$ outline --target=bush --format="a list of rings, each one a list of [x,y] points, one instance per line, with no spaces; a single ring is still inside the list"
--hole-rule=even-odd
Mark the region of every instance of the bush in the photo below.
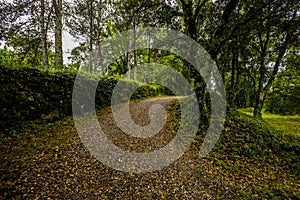
[[[0,73],[1,95],[0,99],[1,103],[0,123],[1,131],[8,130],[12,127],[16,126],[21,122],[25,120],[46,119],[54,119],[63,117],[72,114],[72,95],[74,83],[77,74],[69,72],[47,72],[32,68],[27,68],[15,69],[4,67],[0,67]],[[102,77],[99,82],[96,76],[80,75],[79,74],[78,79],[80,87],[84,91],[91,89],[90,86],[98,83],[96,93],[95,104],[97,110],[110,105],[110,101],[112,92],[118,81],[114,78],[108,77]],[[136,99],[144,98],[148,96],[154,96],[162,91],[161,87],[154,87],[147,85],[138,88],[133,94],[131,98]],[[81,104],[81,106],[85,106],[86,102],[76,102]],[[84,100],[91,98],[91,97],[84,96]],[[138,86],[134,81],[129,84],[134,84]]]

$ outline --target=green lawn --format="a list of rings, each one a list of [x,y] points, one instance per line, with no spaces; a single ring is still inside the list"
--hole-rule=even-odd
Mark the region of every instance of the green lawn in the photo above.
[[[294,133],[300,135],[300,117],[299,115],[293,116],[285,116],[274,114],[268,113],[263,110],[262,115],[264,120],[268,122],[277,128],[278,128],[286,132]],[[252,108],[240,109],[239,110],[240,112],[253,116],[253,108],[251,107]]]

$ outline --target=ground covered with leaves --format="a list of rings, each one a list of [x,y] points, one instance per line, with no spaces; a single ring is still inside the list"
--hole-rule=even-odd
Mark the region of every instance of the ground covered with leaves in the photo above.
[[[34,121],[15,128],[10,135],[1,134],[0,174],[1,182],[0,190],[2,199],[154,199],[300,199],[300,173],[300,139],[297,135],[275,129],[268,123],[237,112],[232,112],[227,115],[225,127],[220,139],[211,153],[204,159],[198,159],[197,154],[205,133],[201,130],[190,148],[182,157],[166,168],[150,173],[135,174],[118,171],[104,165],[86,151],[76,132],[72,118],[54,122]],[[143,125],[149,123],[148,108],[154,103],[159,103],[167,108],[168,112],[167,122],[162,131],[150,139],[138,139],[127,135],[121,132],[113,121],[111,111],[107,109],[99,113],[99,121],[104,130],[114,143],[122,148],[132,151],[151,151],[167,144],[174,136],[179,126],[180,115],[178,103],[169,98],[158,98],[154,100],[139,101],[131,103],[131,114],[136,123]]]

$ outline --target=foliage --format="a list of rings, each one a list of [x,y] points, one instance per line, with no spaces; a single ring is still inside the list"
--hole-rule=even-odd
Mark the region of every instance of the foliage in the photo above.
[[[235,112],[229,114],[226,120],[225,129],[215,149],[204,161],[207,167],[202,171],[217,185],[223,185],[226,191],[233,193],[237,199],[282,199],[299,199],[299,143],[299,116],[300,110],[299,53],[295,55],[290,51],[299,49],[299,17],[300,3],[295,0],[284,1],[279,0],[269,1],[244,1],[230,0],[226,1],[188,0],[146,0],[136,1],[76,0],[72,3],[67,1],[61,6],[62,0],[19,1],[13,0],[11,4],[9,1],[0,1],[1,20],[0,33],[0,40],[5,40],[5,48],[0,50],[0,67],[0,79],[1,89],[0,130],[10,134],[9,144],[13,144],[14,137],[21,140],[18,136],[20,124],[27,120],[43,119],[42,124],[31,128],[25,133],[53,130],[54,136],[47,142],[47,137],[36,138],[32,137],[26,142],[35,147],[48,151],[50,146],[58,146],[72,135],[66,135],[61,140],[56,134],[62,133],[57,128],[45,123],[71,114],[72,91],[77,71],[81,67],[87,67],[90,74],[95,71],[87,60],[88,53],[95,49],[101,55],[100,43],[105,37],[116,36],[119,32],[148,26],[155,27],[163,27],[185,33],[205,48],[217,65],[225,83],[229,108],[256,107],[247,111],[255,112],[258,117],[262,115],[267,122]],[[197,71],[179,56],[158,50],[152,50],[149,38],[149,48],[131,51],[117,59],[102,73],[113,77],[101,77],[86,73],[78,77],[83,90],[89,90],[89,85],[98,83],[96,94],[96,108],[100,109],[109,105],[112,91],[120,76],[131,70],[132,78],[146,81],[150,75],[145,72],[136,74],[137,65],[155,62],[171,66],[192,82],[198,97],[202,116],[209,116],[209,99],[204,82]],[[69,33],[81,41],[80,45],[72,50],[71,55],[72,64],[56,71],[50,71],[57,66],[62,67],[61,20],[63,13]],[[152,84],[142,86],[132,95],[132,99],[144,98],[162,93],[172,95],[171,91],[163,87]],[[157,68],[156,75],[175,85],[180,83]],[[55,53],[51,50],[53,41],[47,36],[56,31]],[[140,86],[139,81],[123,80],[130,86]],[[50,72],[38,70],[46,67],[48,60]],[[297,115],[286,117],[270,114]],[[86,102],[76,102],[84,107]],[[172,125],[177,126],[175,118]],[[131,39],[136,40],[134,33]],[[25,157],[24,163],[30,160]],[[178,110],[175,103],[173,109]],[[31,144],[32,138],[36,142]],[[282,130],[273,127],[279,126]]]
[[[300,198],[299,187],[298,183],[300,167],[299,157],[300,153],[300,139],[299,135],[291,133],[290,130],[280,130],[266,122],[256,118],[234,111],[227,115],[225,124],[225,128],[217,144],[207,158],[204,159],[206,164],[209,166],[202,170],[204,174],[208,173],[208,177],[214,180],[216,185],[223,185],[225,193],[229,191],[234,197],[234,199],[279,199],[283,198],[292,199],[296,199]],[[222,199],[222,193],[216,196]],[[280,118],[282,123],[287,119]]]
[[[201,176],[208,184],[208,189],[214,191],[214,199],[299,199],[300,195],[299,191],[300,163],[299,157],[300,153],[299,116],[284,116],[272,115],[263,113],[264,120],[253,117],[253,112],[254,108],[241,109],[243,113],[233,110],[227,114],[225,121],[224,129],[216,145],[207,157],[202,159],[203,166],[198,170]],[[206,130],[201,128],[193,144],[195,149],[196,156],[198,156],[199,150],[206,135]],[[175,102],[170,104],[173,111],[176,110],[177,114],[172,121],[175,130],[178,128],[180,120],[180,113],[179,104]]]
[[[62,68],[62,23],[62,0],[44,0],[34,1],[26,0],[20,1],[14,0],[12,1],[5,1],[0,3],[1,17],[1,24],[3,24],[0,29],[1,33],[0,39],[5,41],[7,46],[13,47],[15,52],[21,59],[26,61],[31,67],[35,67],[48,69],[50,67],[55,67]],[[55,53],[51,53],[52,40],[48,38],[49,32],[55,32]],[[56,62],[55,65],[49,66],[48,60],[52,59],[54,58]]]
[[[87,52],[87,48],[84,43],[81,43],[80,45],[72,49],[70,58],[69,56],[68,58],[71,60],[71,64],[69,64],[69,67],[73,69],[79,69],[83,66],[86,59],[86,55],[83,53]]]
[[[76,73],[72,72],[53,71],[47,72],[32,68],[27,68],[15,69],[4,67],[0,67],[0,84],[4,87],[1,87],[1,128],[8,131],[12,128],[24,120],[45,119],[56,119],[73,114],[72,113],[72,94]],[[118,80],[111,77],[102,77],[98,83],[96,94],[96,110],[110,105],[110,99],[113,90]],[[159,88],[146,85],[138,88],[132,96],[133,99],[138,99],[157,95],[163,91]],[[98,77],[95,76],[79,75],[78,79],[84,90],[88,90],[90,84],[97,84]],[[86,102],[78,102],[83,106]],[[133,82],[129,84],[138,84]],[[84,97],[90,99],[92,97]]]
[[[256,114],[259,118],[265,99],[268,99],[269,90],[278,86],[273,87],[273,82],[277,79],[276,74],[286,65],[285,61],[289,55],[292,48],[298,48],[299,28],[299,19],[298,11],[300,7],[299,1],[291,0],[283,3],[279,0],[271,1],[240,1],[232,0],[228,1],[184,0],[177,1],[171,0],[164,1],[152,0],[133,1],[77,0],[71,3],[67,1],[62,6],[60,0],[20,1],[15,0],[11,3],[5,1],[0,4],[2,15],[1,39],[5,40],[8,46],[14,48],[15,53],[20,59],[21,66],[52,68],[62,65],[60,34],[61,26],[59,22],[62,14],[64,14],[65,24],[68,28],[68,32],[80,42],[79,46],[73,49],[71,55],[71,64],[67,67],[77,69],[88,63],[87,59],[90,52],[95,51],[101,56],[101,42],[107,37],[113,37],[122,31],[150,26],[170,28],[186,34],[203,46],[215,61],[225,82],[229,107],[243,107],[254,106]],[[152,49],[149,41],[149,48],[130,51],[120,57],[106,69],[101,69],[102,74],[116,75],[120,76],[128,71],[133,71],[133,79],[137,80],[136,67],[140,64],[157,62],[172,66],[192,82],[202,108],[208,107],[209,101],[206,97],[205,83],[195,69],[176,55]],[[282,93],[278,96],[272,94],[274,98],[270,107],[283,107],[275,103],[278,101],[283,102],[286,95]],[[53,41],[47,36],[56,31],[55,54],[51,50]],[[3,54],[5,62],[10,65],[11,59],[9,54]],[[134,46],[137,36],[133,34],[129,49]],[[85,66],[90,73],[94,73],[93,65],[89,64]],[[294,95],[287,95],[286,99],[290,102],[294,101]],[[288,93],[297,93],[299,89],[293,90]],[[67,12],[61,13],[62,8],[66,8]],[[286,104],[294,108],[294,104],[288,103]],[[147,74],[142,74],[143,78],[147,78]],[[46,65],[48,59],[50,66]],[[200,113],[210,112],[204,110]]]
[[[299,97],[300,91],[300,72],[299,68],[300,64],[300,56],[296,54],[291,54],[287,59],[286,64],[286,68],[277,75],[276,79],[267,99],[265,107],[266,111],[272,113],[286,115],[291,115],[300,114],[300,95]]]
[[[19,66],[20,62],[20,61],[19,57],[14,53],[16,52],[10,51],[6,46],[4,49],[0,49],[0,66],[14,67]]]
[[[4,66],[12,68],[20,68],[20,66],[34,68],[43,69],[43,67],[42,62],[40,58],[41,52],[39,51],[37,52],[37,56],[30,48],[32,47],[25,48],[25,46],[16,46],[16,48],[7,48],[7,46],[6,46],[2,49],[0,49],[0,66]],[[54,59],[54,53],[50,50],[48,54],[49,56],[49,64],[50,68],[54,69],[54,64],[55,66]],[[74,69],[76,69],[75,66]],[[13,49],[15,50],[10,50]]]

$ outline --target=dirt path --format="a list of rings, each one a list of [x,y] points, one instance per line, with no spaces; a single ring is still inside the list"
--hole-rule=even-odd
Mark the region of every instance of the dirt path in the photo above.
[[[209,183],[205,182],[205,177],[198,172],[202,166],[193,149],[188,150],[181,158],[162,170],[149,173],[136,174],[123,172],[115,170],[106,166],[91,156],[89,152],[85,150],[78,136],[75,136],[60,149],[46,155],[38,155],[30,166],[20,171],[17,180],[5,181],[5,184],[11,184],[8,191],[3,191],[2,197],[6,198],[27,199],[33,199],[37,198],[46,199],[49,197],[52,199],[210,199],[213,192],[208,189]],[[118,146],[126,150],[140,152],[152,151],[160,148],[168,143],[174,136],[174,128],[176,124],[172,123],[176,115],[168,117],[167,123],[161,132],[153,137],[145,139],[135,138],[123,133],[115,124],[113,118],[112,113],[109,111],[99,116],[99,121],[103,129],[109,138]],[[169,104],[172,98],[156,98],[132,103],[131,102],[130,109],[133,120],[138,124],[145,125],[149,123],[148,110],[153,103],[158,103],[165,107]]]

